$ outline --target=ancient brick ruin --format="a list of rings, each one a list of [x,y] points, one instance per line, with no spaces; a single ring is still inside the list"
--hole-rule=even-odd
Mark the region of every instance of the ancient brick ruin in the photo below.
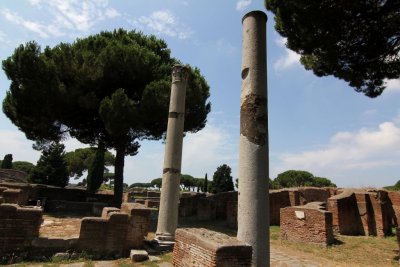
[[[235,238],[216,232],[201,228],[182,228],[176,230],[176,241],[173,253],[173,262],[174,266],[183,267],[202,266],[207,267],[220,266],[239,267],[251,266],[252,248],[244,243],[239,241]]]
[[[334,242],[334,238],[332,224],[332,213],[324,209],[323,203],[319,202],[312,202],[302,206],[298,206],[282,208],[280,214],[281,227],[280,232],[281,239],[291,241],[309,243],[321,245],[329,245]]]
[[[50,187],[39,185],[3,183],[0,186],[0,194],[2,202],[7,202],[0,205],[0,256],[5,257],[18,255],[25,258],[49,257],[58,252],[72,251],[76,253],[83,251],[98,258],[117,258],[123,256],[128,256],[131,249],[142,248],[144,240],[149,231],[151,210],[140,204],[134,203],[123,203],[120,209],[106,207],[113,195],[104,194],[86,195],[86,190]],[[82,216],[73,234],[65,235],[56,231],[41,231],[41,227],[48,227],[43,225],[45,212],[52,212],[49,214],[71,214],[75,216]],[[38,206],[28,206],[34,202]],[[59,219],[61,225],[64,219]],[[83,217],[89,215],[94,217]],[[66,228],[66,232],[71,231]]]

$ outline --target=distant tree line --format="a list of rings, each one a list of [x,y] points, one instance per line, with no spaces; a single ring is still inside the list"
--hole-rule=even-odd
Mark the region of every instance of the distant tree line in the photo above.
[[[277,189],[295,187],[313,186],[314,187],[335,187],[337,186],[328,179],[329,178],[317,177],[309,172],[300,170],[289,170],[280,174],[273,180],[269,179],[269,189]]]

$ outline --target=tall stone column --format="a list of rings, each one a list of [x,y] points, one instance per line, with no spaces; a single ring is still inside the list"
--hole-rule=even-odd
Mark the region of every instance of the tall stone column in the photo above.
[[[269,194],[268,189],[269,167],[268,140],[267,86],[266,45],[266,26],[267,18],[266,14],[260,11],[253,11],[245,15],[242,20],[243,28],[242,55],[242,66],[241,71],[242,81],[241,96],[239,164],[238,229],[237,239],[253,246],[252,266],[269,266]]]
[[[182,149],[184,122],[186,88],[189,71],[187,67],[179,65],[174,65],[172,73],[172,81],[168,122],[166,140],[162,185],[157,229],[156,234],[156,238],[159,242],[174,241],[175,231],[177,227],[178,215],[178,207],[180,187]]]

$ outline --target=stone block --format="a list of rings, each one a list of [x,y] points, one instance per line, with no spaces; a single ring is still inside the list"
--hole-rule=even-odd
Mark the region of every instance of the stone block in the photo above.
[[[130,259],[134,262],[140,262],[148,260],[149,258],[148,252],[144,250],[131,250],[130,253]]]
[[[181,228],[176,230],[175,237],[176,241],[173,252],[173,265],[178,267],[207,266],[205,267],[221,266],[240,267],[251,266],[252,248],[244,243],[237,240],[237,239],[224,234],[201,228]]]

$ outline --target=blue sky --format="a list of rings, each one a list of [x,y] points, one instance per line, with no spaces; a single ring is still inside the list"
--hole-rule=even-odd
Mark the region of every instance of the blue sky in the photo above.
[[[53,46],[61,42],[70,42],[98,32],[117,28],[136,29],[148,34],[153,34],[167,42],[173,56],[190,65],[199,67],[211,87],[212,111],[209,115],[207,125],[201,132],[187,135],[184,140],[182,172],[198,177],[211,176],[219,165],[226,164],[232,167],[232,176],[237,179],[239,130],[241,45],[242,32],[241,21],[243,15],[252,10],[264,10],[263,0],[224,0],[220,1],[206,0],[131,0],[48,0],[5,0],[0,2],[0,60],[9,57],[19,44],[34,40],[42,46]],[[280,173],[289,169],[308,170],[316,176],[327,177],[339,186],[348,187],[380,186],[393,184],[400,179],[400,80],[387,81],[388,87],[380,97],[372,99],[356,92],[345,83],[332,77],[318,78],[300,65],[298,55],[285,48],[285,40],[275,33],[273,15],[268,13],[267,31],[270,162],[270,177],[274,178]],[[128,183],[149,181],[162,175],[164,146],[160,141],[144,141],[136,157],[126,157],[124,179]],[[0,158],[9,153],[13,154],[15,161],[29,161],[35,163],[41,154],[31,148],[32,143],[0,112]],[[0,99],[4,99],[10,83],[2,70],[0,76]],[[65,142],[68,151],[85,146],[72,138]]]

